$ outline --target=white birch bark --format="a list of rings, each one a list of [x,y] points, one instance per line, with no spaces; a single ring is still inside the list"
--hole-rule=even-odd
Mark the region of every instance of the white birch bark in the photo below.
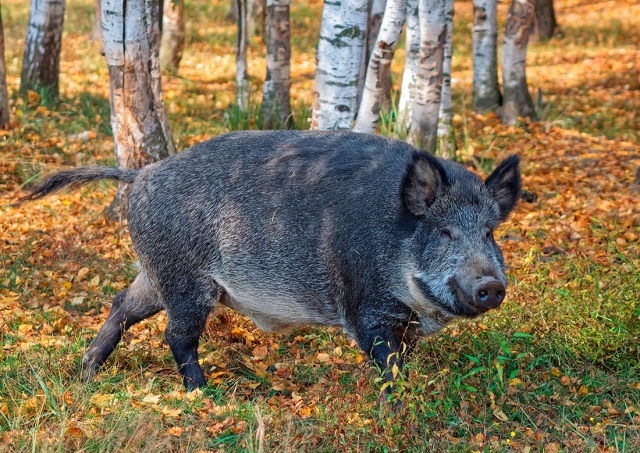
[[[238,17],[237,26],[236,64],[236,94],[237,104],[241,110],[246,110],[249,106],[249,87],[247,67],[247,58],[248,36],[247,22],[248,14],[248,0],[237,0]]]
[[[317,130],[338,129],[351,129],[357,108],[359,87],[362,79],[361,74],[365,57],[366,31],[368,15],[368,0],[336,0],[325,1],[318,47],[313,109],[312,114],[311,129]]]
[[[500,115],[502,121],[506,124],[515,124],[518,117],[529,117],[533,119],[537,119],[534,105],[528,89],[526,74],[526,54],[529,37],[533,29],[535,19],[534,0],[513,0],[509,12],[503,40],[502,55],[502,69],[504,92],[504,97]]]
[[[374,46],[368,65],[362,99],[360,103],[354,131],[364,133],[375,133],[380,117],[380,112],[384,95],[384,80],[390,76],[390,68],[401,31],[405,20],[407,0],[388,0],[377,40]]]
[[[278,113],[279,121],[282,126],[287,127],[290,120],[291,111],[290,106],[290,57],[291,53],[290,38],[290,0],[267,0],[267,24],[266,28],[267,38],[266,67],[267,71],[263,90],[262,117],[266,126],[270,128],[274,126],[274,114]]]
[[[0,129],[8,130],[10,126],[10,119],[8,101],[8,94],[6,76],[5,55],[4,32],[1,11],[1,4],[0,6]]]
[[[419,7],[420,31],[420,57],[413,110],[411,127],[410,142],[415,146],[435,154],[437,144],[437,129],[441,98],[444,54],[447,31],[447,24],[445,14],[446,0],[420,0]]]
[[[102,24],[103,48],[109,72],[111,119],[116,157],[119,166],[123,168],[138,168],[166,157],[175,151],[162,101],[159,62],[159,3],[154,0],[102,0]],[[107,212],[109,216],[117,218],[122,208],[125,195],[124,186],[121,185],[115,198]]]
[[[160,49],[160,61],[161,67],[173,73],[177,73],[182,57],[184,48],[186,32],[185,31],[185,11],[184,0],[179,0],[175,4],[173,0],[164,0],[163,10],[163,25]]]
[[[22,67],[20,91],[44,89],[54,98],[58,98],[59,67],[61,43],[65,6],[65,0],[32,0]]]
[[[381,29],[384,12],[386,8],[387,0],[371,0],[370,5],[369,18],[367,28],[367,33],[366,54],[363,63],[362,85],[359,92],[359,102],[361,102],[364,88],[364,81],[369,62],[373,53],[376,42]],[[390,104],[391,93],[392,87],[391,72],[389,71],[382,80],[383,88],[382,108],[388,108]],[[361,107],[358,102],[358,109]]]
[[[451,75],[452,57],[452,47],[454,8],[454,4],[453,0],[446,0],[445,13],[447,30],[446,33],[446,41],[444,51],[442,86],[442,91],[438,123],[437,135],[441,138],[440,143],[440,156],[447,158],[453,157],[451,156],[450,142],[446,139],[449,137],[451,129],[452,111]]]
[[[420,35],[418,9],[419,0],[407,0],[406,19],[405,58],[400,97],[398,107],[398,125],[400,130],[404,133],[409,131],[411,124],[413,105],[415,98],[415,89],[419,64],[420,44]]]
[[[497,57],[497,0],[474,0],[474,15],[472,32],[473,48],[473,110],[480,112],[485,112],[495,110],[501,105],[502,99],[498,80]]]
[[[371,5],[367,30],[367,62],[371,56],[381,28],[383,16],[384,16],[387,2],[387,0],[372,0]]]

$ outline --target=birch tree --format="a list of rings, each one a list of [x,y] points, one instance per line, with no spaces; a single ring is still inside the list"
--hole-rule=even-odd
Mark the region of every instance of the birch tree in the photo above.
[[[8,94],[6,76],[5,55],[4,32],[1,11],[1,4],[0,6],[0,129],[9,129],[10,125],[10,119],[8,101]]]
[[[529,117],[536,120],[536,114],[534,104],[529,92],[526,77],[526,56],[528,41],[534,25],[535,17],[535,0],[513,0],[510,7],[503,41],[502,54],[502,67],[504,98],[500,113],[502,122],[509,124],[515,124],[518,117]]]
[[[368,0],[337,0],[330,2],[326,2],[324,6],[317,55],[317,65],[315,81],[314,101],[312,111],[311,129],[317,130],[338,129],[351,129],[358,105],[358,95],[365,55],[366,31],[368,16]]]
[[[366,54],[364,62],[364,75],[366,78],[366,70],[374,50],[375,45],[379,35],[386,6],[388,0],[371,0],[370,5],[369,18],[367,28],[367,35]],[[384,78],[382,80],[383,88],[383,94],[381,108],[388,108],[390,104],[392,86],[391,73],[390,71],[384,74]],[[360,92],[360,99],[362,99],[362,92]],[[364,89],[364,85],[360,88]]]
[[[290,57],[291,53],[290,36],[290,0],[267,0],[267,23],[266,27],[267,41],[266,64],[266,77],[263,90],[262,117],[268,127],[272,127],[275,112],[279,117],[280,124],[286,127],[290,121],[291,110],[290,105]]]
[[[22,67],[20,91],[24,93],[31,89],[37,91],[42,89],[53,98],[58,98],[60,52],[65,6],[65,0],[32,0]]]
[[[450,152],[448,138],[451,130],[452,110],[451,76],[453,41],[453,30],[454,4],[453,0],[446,0],[445,12],[446,22],[446,41],[444,51],[442,86],[442,93],[439,114],[437,134],[440,139],[440,155],[447,158],[451,157]]]
[[[474,13],[472,33],[473,47],[473,110],[482,113],[495,110],[501,105],[502,99],[498,80],[497,57],[497,0],[474,0]]]
[[[437,146],[437,130],[442,88],[444,52],[446,42],[447,28],[445,13],[447,0],[419,0],[420,42],[420,58],[418,70],[410,134],[409,139],[412,144],[434,154]]]
[[[138,168],[164,158],[175,152],[161,93],[159,54],[160,16],[159,3],[155,0],[102,0],[102,22],[103,48],[109,72],[111,119],[117,164],[123,168]],[[120,186],[118,192],[107,213],[111,217],[118,217],[124,197],[124,186]]]
[[[398,123],[401,130],[405,131],[409,131],[411,124],[413,107],[419,62],[420,48],[420,35],[418,9],[419,4],[419,0],[407,0],[406,19],[405,56],[400,98],[398,108]]]
[[[185,11],[184,0],[164,0],[163,4],[162,35],[160,49],[160,61],[161,67],[171,72],[177,72],[181,61],[185,42]]]
[[[249,107],[249,87],[247,67],[248,29],[247,31],[248,7],[248,0],[237,0],[237,9],[238,13],[237,28],[236,61],[236,94],[237,104],[240,109],[245,110]]]
[[[367,62],[372,54],[382,25],[382,21],[386,8],[387,0],[371,0],[371,7],[369,13],[369,17],[367,29]]]
[[[536,0],[535,7],[537,39],[540,41],[546,41],[555,36],[562,35],[556,19],[553,0]]]
[[[249,40],[254,36],[258,36],[262,39],[266,39],[266,32],[265,28],[266,24],[266,17],[267,9],[266,0],[247,0],[247,35]]]
[[[385,80],[390,77],[390,67],[404,22],[406,13],[407,0],[388,0],[379,33],[370,58],[368,64],[362,98],[359,107],[357,119],[354,131],[365,133],[375,133],[376,127],[379,121],[380,112],[384,97]]]

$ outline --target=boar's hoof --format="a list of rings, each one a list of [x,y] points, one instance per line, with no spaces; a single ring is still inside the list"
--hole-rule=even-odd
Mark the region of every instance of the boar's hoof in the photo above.
[[[496,308],[501,305],[505,297],[505,288],[502,283],[494,279],[486,280],[482,278],[478,285],[474,289],[474,304],[481,308],[486,310]]]
[[[193,377],[183,376],[183,383],[185,387],[187,392],[190,392],[198,388],[202,388],[206,386],[206,380],[203,374],[202,376],[197,376]]]
[[[102,363],[96,363],[96,360],[88,354],[84,355],[82,362],[80,375],[82,379],[88,382],[92,380]]]

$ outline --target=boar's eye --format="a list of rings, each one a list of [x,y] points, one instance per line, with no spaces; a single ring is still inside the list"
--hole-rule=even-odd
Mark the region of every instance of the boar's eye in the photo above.
[[[485,227],[483,228],[483,232],[484,234],[486,239],[491,240],[493,239],[493,230],[487,227]]]

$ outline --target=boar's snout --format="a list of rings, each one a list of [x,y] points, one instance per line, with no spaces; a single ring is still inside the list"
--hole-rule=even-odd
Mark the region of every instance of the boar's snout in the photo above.
[[[504,285],[499,281],[492,277],[482,277],[476,281],[473,290],[474,304],[481,308],[488,310],[499,307],[505,298],[506,291]]]

